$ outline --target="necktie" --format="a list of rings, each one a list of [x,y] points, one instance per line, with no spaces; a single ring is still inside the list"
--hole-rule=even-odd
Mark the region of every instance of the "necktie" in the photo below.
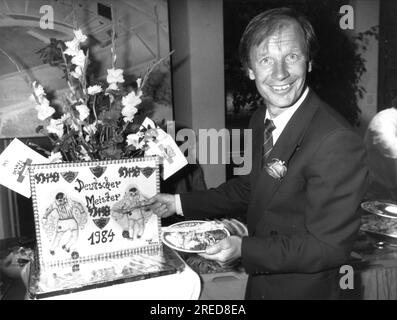
[[[266,160],[270,153],[273,147],[273,141],[272,132],[275,128],[275,126],[272,120],[268,119],[265,120],[264,129],[264,140],[263,149],[262,166],[265,164]]]

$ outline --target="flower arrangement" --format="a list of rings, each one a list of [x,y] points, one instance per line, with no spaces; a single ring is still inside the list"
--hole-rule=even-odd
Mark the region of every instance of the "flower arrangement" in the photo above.
[[[127,158],[143,156],[148,147],[148,142],[156,138],[157,134],[156,126],[152,120],[145,126],[140,125],[145,116],[136,118],[141,114],[140,105],[145,94],[145,84],[151,72],[169,56],[162,58],[151,66],[144,75],[135,81],[136,87],[129,90],[123,86],[124,81],[123,70],[115,67],[117,58],[114,45],[114,36],[112,36],[112,66],[107,71],[106,82],[92,81],[88,84],[89,49],[84,50],[83,45],[87,38],[80,29],[74,31],[74,38],[70,41],[63,41],[52,39],[52,54],[59,58],[55,64],[63,69],[68,86],[68,91],[63,98],[61,112],[57,111],[51,104],[43,87],[35,81],[32,86],[38,118],[44,122],[35,131],[47,135],[51,141],[53,148],[51,152],[43,150],[50,158],[51,162],[70,161],[84,161]],[[42,57],[48,59],[45,51],[41,51]]]
[[[270,162],[266,164],[265,169],[268,174],[275,179],[280,180],[286,175],[287,171],[287,167],[285,166],[285,162],[275,158],[270,161]]]

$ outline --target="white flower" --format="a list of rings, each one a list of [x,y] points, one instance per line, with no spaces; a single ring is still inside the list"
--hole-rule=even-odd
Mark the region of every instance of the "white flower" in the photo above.
[[[65,113],[67,114],[62,115],[60,119],[61,122],[63,123],[67,123],[70,118],[71,118],[71,114],[69,113]]]
[[[98,125],[99,121],[95,121],[95,122],[89,125],[84,126],[83,129],[87,134],[87,136],[85,138],[86,141],[89,142],[91,138],[91,136],[95,134],[96,133],[98,128],[97,127],[97,123]]]
[[[107,89],[108,90],[119,90],[119,89],[116,83],[113,83],[109,85]],[[107,95],[108,95],[108,93],[104,94]]]
[[[74,39],[70,41],[66,41],[65,44],[67,48],[64,52],[65,55],[69,55],[74,57],[75,56],[78,54],[79,50],[79,42],[75,37]]]
[[[287,171],[287,167],[285,166],[285,162],[278,159],[272,159],[272,161],[268,163],[267,163],[265,168],[268,174],[272,177],[276,179],[280,180],[286,175]]]
[[[78,79],[82,77],[83,70],[82,69],[80,66],[76,66],[74,71],[71,72],[71,74],[74,78]]]
[[[72,58],[71,62],[77,66],[78,66],[82,68],[84,67],[86,59],[86,55],[85,57],[83,50],[79,50],[76,55]]]
[[[40,104],[46,104],[46,94],[43,87],[38,82],[34,81],[32,85],[34,94],[34,100]],[[49,103],[48,104],[49,106]]]
[[[126,96],[122,98],[122,104],[124,107],[122,110],[122,114],[124,117],[124,121],[126,122],[131,121],[134,117],[138,110],[135,106],[141,103],[142,102],[139,95],[138,97],[135,93],[136,92],[131,92]]]
[[[64,131],[64,125],[61,119],[50,119],[50,123],[46,128],[49,133],[53,133],[57,135],[60,138],[62,138]]]
[[[140,146],[139,140],[140,136],[139,134],[129,134],[127,137],[127,145],[129,146],[131,145],[138,149]]]
[[[102,90],[101,86],[97,85],[94,85],[89,87],[88,86],[87,91],[89,95],[94,95],[99,93],[103,91]]]
[[[37,114],[39,120],[43,121],[51,116],[55,113],[55,109],[51,107],[50,108],[49,101],[45,98],[43,98],[42,103],[42,104],[36,106],[35,109],[37,110],[38,114],[38,116]]]
[[[133,106],[128,106],[130,107],[124,107],[122,110],[122,114],[124,117],[124,121],[127,122],[131,122],[133,119],[138,110],[137,108]]]
[[[140,78],[139,77],[136,81],[137,85],[137,88],[140,88],[141,86],[142,79]]]
[[[135,92],[130,92],[128,95],[122,98],[122,105],[125,107],[134,107],[138,105],[142,102],[140,98],[141,94],[136,95]]]
[[[59,152],[56,153],[52,152],[51,152],[50,156],[48,158],[50,163],[58,163],[63,161],[62,154]]]
[[[80,129],[77,123],[75,122],[77,121],[72,120],[70,124],[71,129],[72,129],[77,132],[80,130]]]
[[[75,36],[74,40],[75,38],[78,42],[82,43],[86,41],[87,40],[87,36],[82,33],[81,29],[77,29],[79,30],[73,30]]]
[[[97,131],[97,123],[98,123],[96,120],[95,122],[89,125],[84,126],[83,130],[88,134],[90,134],[91,135],[96,133]]]
[[[39,97],[45,96],[46,94],[43,87],[36,81],[34,81],[33,84],[33,89],[36,96]]]
[[[82,122],[83,121],[89,116],[90,112],[89,108],[84,104],[80,104],[82,105],[77,105],[76,108],[79,113],[79,118]]]
[[[110,84],[119,83],[123,83],[124,81],[123,74],[123,70],[121,69],[117,69],[111,68],[113,69],[107,69],[107,74],[108,72],[107,78],[107,82]]]

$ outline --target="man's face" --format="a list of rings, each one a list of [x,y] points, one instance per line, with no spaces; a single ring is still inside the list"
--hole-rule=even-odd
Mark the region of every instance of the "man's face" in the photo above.
[[[250,61],[249,76],[251,80],[255,80],[256,86],[259,92],[266,102],[271,114],[277,115],[297,101],[302,93],[305,86],[305,82],[307,69],[307,63],[305,41],[303,32],[300,26],[294,21],[286,21],[283,27],[278,29],[268,37],[258,46],[251,49],[250,56]],[[309,72],[311,68],[311,64],[309,62]]]

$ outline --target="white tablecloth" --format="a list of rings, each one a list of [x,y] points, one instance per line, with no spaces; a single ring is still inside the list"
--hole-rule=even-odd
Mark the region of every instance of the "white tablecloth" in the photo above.
[[[183,271],[175,274],[156,277],[143,280],[114,285],[95,289],[81,291],[73,293],[46,298],[46,300],[198,300],[201,290],[201,284],[200,277],[186,264]]]

